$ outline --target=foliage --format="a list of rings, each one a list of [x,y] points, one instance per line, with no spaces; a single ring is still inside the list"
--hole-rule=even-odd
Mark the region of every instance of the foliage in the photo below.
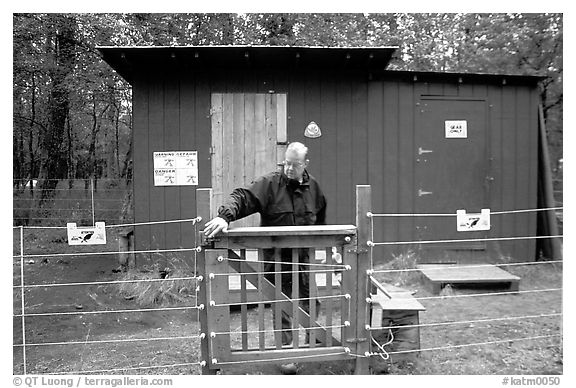
[[[544,108],[553,160],[562,158],[562,135],[563,19],[561,14],[318,14],[311,13],[299,14],[160,14],[129,14],[13,14],[13,32],[14,176],[23,180],[33,178],[127,178],[130,173],[132,116],[130,86],[102,61],[95,47],[99,45],[150,46],[185,45],[287,45],[310,46],[399,46],[389,69],[425,71],[475,72],[542,75],[548,77],[541,82],[541,97]]]

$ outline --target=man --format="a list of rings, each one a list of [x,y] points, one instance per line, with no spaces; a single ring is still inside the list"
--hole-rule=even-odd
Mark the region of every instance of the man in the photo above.
[[[206,223],[204,232],[207,237],[213,237],[220,232],[226,233],[229,223],[255,213],[261,213],[261,226],[275,226],[320,225],[325,224],[326,212],[326,199],[318,183],[306,170],[309,162],[307,158],[307,148],[303,143],[293,142],[287,148],[282,172],[273,172],[258,178],[247,187],[234,189],[227,202],[218,209],[218,216]],[[300,265],[299,272],[299,298],[309,298],[309,266]],[[289,345],[292,341],[291,320],[287,313],[282,312],[282,345]],[[291,249],[280,249],[280,257],[275,257],[273,249],[265,249],[264,254],[264,261],[271,261],[280,260],[288,263],[292,262]],[[291,298],[292,292],[292,273],[282,273],[282,292]],[[271,283],[275,283],[275,275],[268,272],[275,271],[275,263],[265,263],[266,277]],[[296,364],[286,364],[281,366],[282,372],[286,374],[297,373]],[[309,263],[308,249],[299,249],[299,263]],[[309,312],[309,300],[304,299],[302,303],[304,311]],[[293,267],[289,264],[282,264],[282,271],[291,271]],[[319,310],[319,304],[316,300],[317,310]]]

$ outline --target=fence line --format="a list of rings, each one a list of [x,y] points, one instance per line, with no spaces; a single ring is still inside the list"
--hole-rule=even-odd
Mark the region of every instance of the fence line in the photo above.
[[[350,294],[343,294],[339,295],[335,295],[319,296],[304,298],[297,298],[277,299],[263,301],[249,302],[222,303],[224,304],[212,304],[213,300],[210,301],[212,307],[221,307],[242,305],[259,304],[266,304],[288,302],[309,300],[325,299],[329,299],[346,298],[350,302]]]
[[[460,239],[442,240],[432,240],[410,241],[383,242],[376,242],[368,241],[367,245],[370,247],[388,245],[395,245],[418,244],[450,243],[464,242],[489,241],[499,241],[522,240],[533,239],[556,238],[562,238],[564,235],[551,235],[549,236],[533,236],[511,237],[485,238]]]
[[[106,228],[114,228],[135,226],[152,225],[164,224],[175,223],[179,223],[192,222],[194,226],[196,223],[201,222],[202,218],[200,217],[194,217],[196,218],[184,219],[167,220],[157,221],[152,221],[135,223],[117,224],[113,224],[105,225]],[[67,226],[22,226],[23,228],[28,229],[67,229]],[[17,228],[21,226],[13,226],[13,228]],[[59,218],[53,218],[56,219],[61,219]]]
[[[455,217],[458,215],[455,213],[376,213],[368,212],[366,217],[445,217]],[[497,215],[508,214],[521,213],[534,212],[554,210],[560,210],[564,207],[548,207],[546,208],[540,208],[524,209],[514,210],[494,211],[490,211],[490,215]]]
[[[460,348],[472,346],[476,346],[507,343],[516,341],[533,340],[549,338],[558,337],[562,336],[562,334],[553,334],[551,335],[535,336],[519,338],[511,338],[503,340],[498,340],[482,342],[452,345],[445,346],[441,347],[437,347],[420,349],[393,351],[387,352],[389,355],[398,354],[415,353],[427,351],[444,350]],[[371,353],[370,356],[379,355],[379,353]]]
[[[155,311],[165,311],[182,310],[199,309],[203,309],[205,305],[201,304],[201,305],[190,306],[176,307],[152,308],[144,309],[135,309],[113,310],[89,311],[60,312],[46,313],[36,313],[16,314],[12,315],[15,317],[19,317],[26,316],[24,317],[41,316],[53,316],[76,315],[101,314],[118,313],[150,312]]]
[[[453,325],[475,323],[480,323],[498,321],[507,320],[528,319],[560,316],[564,315],[561,313],[552,313],[548,314],[532,315],[510,317],[490,318],[473,320],[451,321],[443,322],[425,323],[421,324],[399,325],[385,326],[376,328],[372,328],[369,330],[379,330],[396,329],[405,328],[428,327],[442,326]]]
[[[209,334],[214,335],[220,335],[237,334],[235,335],[242,334],[254,334],[265,333],[270,332],[268,333],[282,332],[293,329],[281,328],[282,329],[260,330],[234,331],[224,332],[213,332]],[[341,328],[349,326],[349,321],[347,321],[342,325],[321,326],[309,327],[300,327],[296,330],[315,330]]]
[[[272,361],[274,362],[279,361],[300,359],[318,358],[327,357],[344,354],[350,354],[350,349],[346,347],[344,351],[334,352],[322,354],[307,355],[297,356],[284,357],[272,358],[268,358],[265,360],[269,362]],[[262,360],[244,360],[240,361],[217,362],[218,365],[232,365],[236,364],[257,363],[262,362]]]
[[[52,198],[49,200],[50,202],[55,201],[68,201],[66,202],[75,201],[89,201],[92,199],[85,197],[87,198],[79,198],[73,197],[75,198]],[[120,198],[99,198],[98,201],[107,201],[122,202],[123,198],[118,197]],[[39,199],[37,198],[24,198],[18,197],[13,199],[16,201],[36,201]],[[45,211],[52,210],[49,208],[39,208],[36,210],[47,210]],[[29,208],[32,209],[34,208]]]
[[[421,297],[413,298],[416,300],[421,300],[444,299],[460,298],[473,297],[495,296],[508,295],[512,295],[530,293],[545,292],[562,291],[562,288],[554,288],[550,289],[530,290],[509,291],[503,292],[495,292],[475,294],[451,295],[439,296]]]
[[[203,334],[189,336],[136,339],[101,340],[85,341],[68,341],[44,343],[26,343],[26,328],[25,317],[83,315],[105,314],[124,313],[142,313],[158,311],[182,311],[194,309],[197,311],[198,323],[199,321],[199,311],[204,308],[203,304],[191,306],[113,310],[93,311],[50,312],[42,313],[26,313],[25,289],[67,286],[85,286],[109,284],[138,283],[146,283],[185,280],[202,280],[202,276],[156,279],[142,279],[107,281],[88,282],[40,284],[25,285],[24,258],[33,257],[75,256],[79,253],[72,254],[28,255],[24,255],[24,229],[29,228],[24,226],[19,226],[20,236],[20,255],[15,257],[19,257],[20,267],[20,285],[13,286],[14,289],[20,288],[21,298],[21,314],[13,314],[13,318],[20,318],[22,322],[22,344],[12,344],[16,348],[22,348],[23,373],[28,374],[28,361],[26,349],[32,346],[80,345],[110,343],[120,343],[150,341],[171,340],[177,339],[181,340],[202,338]],[[144,253],[153,253],[194,251],[194,269],[197,263],[196,254],[200,247],[188,249],[184,248],[167,250],[158,250],[140,251]],[[191,219],[166,221],[160,223],[181,222],[193,222],[194,228],[194,239],[196,243],[196,223],[202,219],[198,217]],[[171,367],[189,365],[207,365],[203,362],[149,367],[143,369]],[[79,255],[93,254],[97,255],[126,253],[124,252],[84,252]],[[197,302],[199,284],[194,289]],[[144,368],[120,368],[119,370],[135,370]],[[38,229],[47,227],[31,227],[29,229]],[[90,374],[98,371],[85,371]],[[139,253],[139,251],[131,251],[131,253]],[[115,370],[109,369],[102,372]],[[55,227],[48,227],[50,229]]]
[[[61,191],[72,192],[88,192],[91,190],[89,186],[88,188],[56,188],[48,190],[51,192]],[[98,188],[95,192],[124,192],[129,191],[128,189],[108,188]],[[22,189],[18,190],[17,188],[12,190],[16,192],[20,191],[24,194],[30,193],[29,187]],[[33,191],[36,193],[41,193],[42,189],[36,187]]]
[[[20,344],[14,344],[13,347],[34,346],[50,346],[73,345],[87,345],[107,343],[115,343],[138,342],[166,340],[200,339],[204,337],[201,335],[195,335],[193,336],[164,337],[152,338],[145,338],[127,339],[105,340],[78,341],[58,342],[34,343],[27,343],[26,345]]]
[[[295,264],[304,266],[308,266],[329,267],[334,267],[342,269],[347,270],[351,269],[349,265],[338,264],[316,263],[301,263],[299,262]],[[245,262],[260,263],[267,264],[265,263],[274,264],[279,264],[294,265],[295,263],[291,261],[287,262],[281,261],[271,261],[263,260],[253,261],[240,259],[228,258],[223,259],[228,261]]]
[[[275,271],[263,271],[257,273],[259,274],[279,274],[310,273],[314,273],[339,272],[339,269],[324,269],[322,270],[297,270]],[[245,272],[247,273],[239,272],[235,272],[233,273],[222,273],[210,274],[216,276],[227,276],[250,275],[255,274],[252,272]],[[343,269],[348,271],[348,268]]]
[[[24,248],[23,229],[24,228],[20,227],[20,276],[21,276],[20,280],[20,284],[23,285],[24,283]],[[22,335],[22,341],[24,347],[26,345],[25,320],[24,316],[25,306],[25,292],[23,286],[21,289],[21,307],[22,315],[21,319]],[[27,352],[23,351],[23,366],[24,376],[26,373],[26,353]]]
[[[201,276],[193,276],[191,277],[187,277],[169,278],[171,277],[156,279],[140,279],[128,280],[106,281],[89,282],[69,283],[57,283],[43,284],[21,285],[14,285],[13,288],[18,288],[22,287],[27,288],[42,288],[49,287],[72,286],[78,286],[105,285],[119,284],[132,283],[160,282],[169,281],[194,280],[201,280],[204,278]]]
[[[483,264],[475,264],[460,266],[455,266],[444,264],[437,265],[443,270],[448,269],[462,269],[463,267],[467,269],[472,268],[478,268],[498,266],[523,266],[544,264],[548,264],[563,263],[563,260],[551,260],[549,261],[523,262],[515,263],[505,263]],[[395,269],[373,270],[369,270],[368,275],[375,273],[384,273],[407,272],[411,272],[422,271],[418,268],[408,268],[406,269]]]
[[[55,372],[47,373],[47,375],[75,374],[99,373],[116,372],[132,370],[146,370],[153,369],[170,368],[186,366],[202,366],[206,365],[206,361],[199,361],[201,362],[188,363],[170,364],[166,365],[150,366],[146,366],[132,367],[109,369],[91,370],[71,371],[67,371]]]
[[[188,252],[192,251],[197,252],[202,247],[198,247],[194,248],[182,248],[166,249],[144,250],[133,250],[128,252],[124,251],[116,251],[94,252],[79,252],[75,253],[39,254],[34,254],[24,255],[24,258],[35,258],[44,257],[48,258],[53,257],[61,257],[82,256],[117,255],[123,253],[137,254],[144,253],[156,253],[156,254],[172,252]],[[16,258],[20,256],[14,255],[13,258]]]
[[[92,210],[93,209],[79,208],[51,208],[49,209],[42,209],[44,210],[52,212],[59,211],[66,211],[87,212],[91,212]],[[96,210],[100,212],[111,211],[117,211],[120,209],[114,208],[98,208],[97,206]],[[14,207],[11,209],[16,210],[28,210],[31,208],[25,207]],[[31,219],[47,219],[50,217],[28,217]],[[57,219],[64,218],[62,217],[51,217]],[[22,218],[24,217],[20,217],[18,218]]]
[[[192,277],[94,282],[24,285],[24,258],[98,255],[117,254],[126,252],[107,252],[95,253],[91,252],[75,253],[24,255],[23,236],[23,229],[67,229],[65,227],[20,226],[20,233],[21,247],[19,256],[21,268],[21,284],[12,288],[21,288],[22,306],[22,314],[15,314],[14,317],[22,317],[22,344],[14,344],[15,347],[61,345],[96,344],[100,343],[150,341],[178,339],[193,339],[202,338],[204,332],[194,336],[155,338],[82,341],[78,341],[43,343],[26,343],[24,317],[37,316],[80,315],[91,314],[124,313],[196,309],[198,314],[205,305],[143,309],[41,313],[25,313],[24,288],[68,286],[72,285],[85,286],[100,284],[110,284],[144,282],[158,282],[176,280],[198,280],[202,277]],[[404,244],[417,244],[455,242],[513,240],[547,238],[560,238],[564,235],[551,236],[509,237],[498,238],[445,240],[406,242],[367,242],[370,247],[381,245]],[[506,317],[454,322],[444,322],[416,325],[391,326],[381,329],[394,328],[420,327],[518,319],[527,319],[545,317],[562,316],[562,313],[554,313],[520,317]],[[554,289],[530,290],[493,293],[426,297],[414,298],[418,300],[501,295],[558,291],[562,291],[562,287]],[[467,346],[473,346],[516,341],[556,337],[562,334],[554,335],[540,336],[470,344],[454,345],[443,347],[394,352],[388,354],[406,353],[420,351],[448,349]],[[194,363],[188,363],[157,366],[109,369],[75,372],[62,372],[49,374],[74,373],[91,373],[174,367],[181,366],[199,365],[204,366],[205,361]],[[175,223],[182,222],[193,222],[193,226],[201,220],[200,216],[192,219],[155,221],[138,223],[107,225],[106,228]],[[347,294],[342,295],[308,298],[222,304],[211,304],[215,306],[229,306],[245,304],[267,303],[332,298],[351,297]],[[197,252],[201,247],[194,248],[164,249],[133,251],[129,253],[156,253],[192,251]],[[490,214],[505,214],[562,209],[558,208],[531,209],[496,212]],[[502,266],[509,265],[528,265],[561,262],[561,260],[541,262],[498,264]],[[350,353],[348,348],[345,352],[309,356],[291,357],[285,359],[331,356],[338,354]],[[406,269],[404,270],[369,270],[369,273],[411,271],[420,269]],[[348,269],[347,266],[336,264],[308,264],[310,265],[327,266]],[[215,334],[238,334],[262,332],[262,330],[219,333]],[[368,213],[369,217],[390,216],[410,216],[406,215],[374,214]],[[220,365],[251,362],[259,362],[259,360],[221,363]],[[411,216],[440,216],[440,214],[413,214]],[[26,353],[24,349],[23,353],[24,365],[24,374],[26,374]],[[279,271],[266,273],[292,273],[296,271]],[[297,271],[298,272],[326,272],[327,270],[310,271]],[[217,275],[247,275],[246,274],[219,274]],[[284,262],[288,265],[293,265],[293,262]],[[279,329],[271,331],[282,331],[286,329]],[[380,354],[373,352],[370,356]],[[196,267],[196,256],[193,263]],[[238,259],[227,259],[229,260],[242,261]],[[277,361],[281,361],[285,358],[278,358]],[[196,287],[196,301],[198,290]],[[481,265],[489,266],[494,264]]]

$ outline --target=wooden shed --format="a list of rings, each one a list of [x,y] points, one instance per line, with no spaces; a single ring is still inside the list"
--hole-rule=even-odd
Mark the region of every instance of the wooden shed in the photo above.
[[[133,148],[135,222],[183,219],[195,217],[196,188],[213,187],[217,203],[235,187],[249,182],[257,175],[274,170],[288,141],[301,141],[309,147],[310,173],[318,179],[328,198],[328,223],[354,224],[354,190],[356,184],[372,185],[373,212],[390,216],[373,218],[374,242],[415,241],[536,236],[539,229],[538,212],[491,214],[489,231],[457,231],[456,210],[479,214],[484,208],[494,212],[537,208],[543,204],[539,189],[539,98],[537,84],[541,77],[529,76],[392,71],[386,70],[395,47],[346,48],[243,46],[205,46],[197,47],[99,47],[105,61],[133,86]],[[423,261],[509,257],[515,260],[533,260],[537,257],[536,239],[521,240],[449,242],[442,244],[404,244],[375,248],[374,261],[386,261],[408,249],[418,250]],[[193,227],[190,222],[136,227],[135,249],[194,247]],[[158,182],[158,160],[177,151],[196,156],[197,175],[184,184]],[[449,214],[453,216],[408,216],[414,214]],[[315,137],[306,137],[306,127]]]

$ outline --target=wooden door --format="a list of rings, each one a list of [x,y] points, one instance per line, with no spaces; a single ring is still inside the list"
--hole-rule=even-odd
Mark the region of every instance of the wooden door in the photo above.
[[[211,105],[211,123],[212,145],[211,151],[212,185],[214,198],[212,214],[216,214],[218,207],[226,200],[233,189],[250,184],[256,177],[276,170],[283,159],[287,140],[287,94],[279,94],[213,93]],[[260,222],[258,214],[246,218],[232,223],[232,227],[249,226],[259,226]]]
[[[488,203],[488,187],[486,180],[489,165],[487,149],[486,104],[484,100],[432,96],[428,97],[422,96],[417,113],[415,147],[416,171],[415,194],[415,213],[429,213],[454,214],[454,216],[416,217],[417,236],[420,241],[435,240],[469,239],[486,237],[487,231],[458,232],[455,214],[458,209],[465,209],[467,213],[479,213]],[[468,261],[485,250],[485,242],[475,242],[457,243],[421,245],[421,254],[425,261]]]

